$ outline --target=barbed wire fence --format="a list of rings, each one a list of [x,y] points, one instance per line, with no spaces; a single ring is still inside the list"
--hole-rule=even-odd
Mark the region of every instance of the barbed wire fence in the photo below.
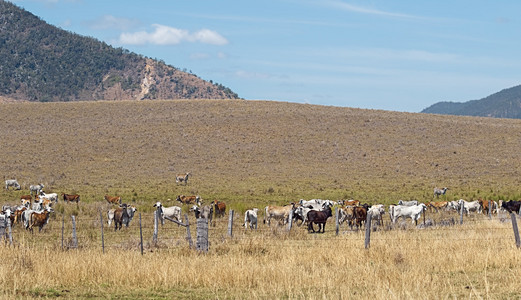
[[[258,235],[268,236],[272,235],[281,236],[288,240],[306,242],[347,237],[360,241],[364,248],[369,249],[372,241],[380,242],[396,238],[387,237],[384,232],[415,228],[430,228],[439,232],[455,230],[462,232],[474,230],[472,224],[495,220],[502,222],[511,222],[512,228],[492,226],[479,228],[501,233],[490,239],[511,240],[508,231],[513,229],[516,248],[521,247],[517,222],[518,213],[508,213],[504,212],[493,215],[490,209],[487,214],[464,215],[463,209],[457,213],[448,213],[424,212],[422,221],[418,227],[411,227],[404,221],[393,224],[389,221],[387,225],[374,225],[369,214],[366,220],[365,230],[350,227],[339,223],[338,208],[335,209],[333,234],[328,234],[317,239],[318,235],[291,235],[296,230],[307,230],[300,224],[294,224],[291,216],[287,224],[282,225],[263,226],[253,230],[243,226],[242,216],[229,209],[227,218],[215,218],[210,221],[203,219],[190,219],[187,213],[182,216],[183,222],[165,217],[169,222],[160,225],[158,211],[136,215],[128,227],[117,230],[108,224],[100,209],[99,217],[85,216],[67,216],[63,214],[55,215],[43,229],[31,232],[24,229],[22,224],[11,224],[9,218],[0,219],[0,235],[4,240],[4,244],[19,247],[37,248],[43,245],[58,248],[64,251],[75,249],[101,249],[103,254],[107,250],[118,251],[122,250],[147,251],[166,248],[172,249],[189,247],[198,251],[208,252],[211,246],[228,239],[251,239]],[[446,237],[423,238],[434,240],[446,239],[454,241]],[[195,230],[195,244],[192,239],[192,230]],[[468,241],[472,238],[458,239],[458,241]],[[416,239],[415,235],[410,235],[409,239]],[[305,245],[317,245],[312,242]],[[373,232],[380,232],[374,237]]]

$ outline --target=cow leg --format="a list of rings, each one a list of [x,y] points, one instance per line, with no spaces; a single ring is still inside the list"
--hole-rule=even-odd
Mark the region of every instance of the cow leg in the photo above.
[[[315,232],[313,227],[313,223],[311,222],[309,222],[308,225],[308,232],[312,231],[314,233]]]

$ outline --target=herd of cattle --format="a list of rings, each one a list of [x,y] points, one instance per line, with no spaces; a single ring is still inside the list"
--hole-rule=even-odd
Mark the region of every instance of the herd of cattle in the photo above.
[[[266,206],[264,210],[265,214],[264,222],[270,225],[272,219],[277,219],[280,223],[285,224],[291,221],[295,223],[300,220],[300,225],[307,223],[309,232],[315,232],[313,224],[319,225],[319,232],[324,232],[324,227],[328,218],[332,216],[332,207],[337,204],[338,210],[338,221],[339,225],[346,223],[351,227],[361,228],[368,219],[368,215],[370,215],[370,219],[379,225],[383,225],[383,216],[386,212],[385,205],[381,204],[362,204],[357,200],[342,200],[336,201],[316,199],[310,200],[304,200],[302,198],[298,204],[294,203],[284,206]],[[388,205],[387,212],[392,223],[395,224],[400,218],[404,219],[411,219],[413,224],[418,225],[418,221],[422,215],[428,210],[437,213],[443,211],[452,211],[467,214],[471,213],[482,214],[496,214],[501,210],[511,213],[520,213],[521,205],[521,201],[505,201],[499,200],[499,202],[480,199],[473,201],[468,201],[461,199],[457,201],[434,201],[423,203],[416,200],[408,201],[399,200],[396,205]],[[254,212],[247,211],[245,214],[245,227],[248,222],[251,228],[256,228],[256,218],[258,209],[254,209]],[[445,194],[447,188],[440,189],[434,188],[434,197],[438,197]]]
[[[293,203],[283,206],[268,205],[264,209],[264,223],[271,227],[272,219],[283,225],[291,222],[299,226],[306,223],[309,232],[315,232],[314,224],[318,226],[318,232],[323,234],[327,220],[332,216],[332,206],[338,207],[338,220],[339,224],[347,223],[349,227],[361,228],[366,222],[368,215],[379,225],[383,223],[383,217],[386,212],[385,205],[381,204],[362,204],[357,200],[341,200],[337,201],[317,199],[309,200],[301,200],[297,203]],[[519,213],[521,208],[521,201],[486,201],[481,199],[473,201],[468,201],[461,199],[457,201],[436,201],[421,203],[415,200],[411,201],[400,200],[396,205],[388,205],[387,212],[392,223],[396,223],[400,217],[404,219],[410,218],[415,225],[425,211],[430,210],[434,212],[447,211],[455,211],[467,214],[472,213],[496,213],[500,210]],[[0,217],[0,221],[10,219],[12,226],[20,222],[25,229],[32,231],[35,226],[39,227],[40,232],[49,221],[49,216],[53,212],[52,205],[58,202],[58,195],[54,193],[44,193],[44,184],[30,185],[30,194],[21,196],[19,205],[3,205]],[[175,199],[182,205],[165,207],[160,201],[153,205],[158,212],[158,217],[163,225],[165,218],[181,222],[182,206],[187,205],[196,218],[205,218],[211,224],[213,216],[222,217],[226,214],[226,204],[222,201],[215,200],[205,206],[200,196],[190,196],[180,195]],[[108,225],[114,224],[116,230],[121,229],[123,224],[128,227],[137,209],[134,205],[123,204],[121,197],[105,195],[104,199],[115,206],[107,211]],[[259,208],[253,208],[245,211],[244,216],[244,228],[257,229]],[[64,194],[60,195],[64,202],[80,202],[80,196],[76,194]],[[6,180],[6,190],[12,189],[21,190],[20,186],[16,180]],[[438,197],[445,194],[448,188],[439,189],[435,187],[433,197]],[[176,178],[176,182],[186,183],[190,172]]]
[[[44,184],[38,184],[34,185],[30,185],[29,190],[30,194],[20,196],[21,203],[18,205],[3,205],[1,214],[0,215],[0,222],[4,222],[8,219],[10,220],[10,224],[14,225],[19,223],[23,224],[23,227],[28,230],[33,231],[33,227],[37,226],[40,232],[49,221],[50,214],[54,212],[52,205],[58,202],[58,193],[44,193]],[[64,202],[74,202],[78,203],[80,200],[80,196],[76,194],[64,194],[61,195]],[[5,180],[5,186],[6,190],[12,189],[17,190],[21,190],[20,184],[15,180]]]
[[[53,204],[58,202],[58,194],[54,193],[44,193],[44,184],[36,184],[29,187],[30,194],[20,196],[20,205],[3,205],[0,215],[0,222],[6,222],[8,218],[13,226],[21,222],[25,229],[32,231],[34,226],[38,226],[40,231],[49,221],[49,215],[55,211],[52,208]],[[121,229],[123,225],[128,227],[133,218],[137,208],[133,205],[129,205],[122,202],[121,196],[115,196],[105,195],[104,198],[109,204],[116,205],[107,211],[107,218],[109,226],[114,223],[115,230]],[[175,199],[183,205],[185,204],[190,206],[190,210],[195,213],[196,218],[204,218],[211,221],[214,214],[218,217],[224,216],[226,211],[226,203],[216,200],[209,205],[202,206],[202,201],[200,196],[190,196],[180,195]],[[167,207],[163,207],[160,201],[153,205],[160,212],[159,217],[163,225],[165,217],[181,222],[181,207],[177,206]],[[63,193],[60,198],[65,202],[80,202],[80,196],[76,194],[67,194]],[[5,180],[5,186],[6,190],[12,189],[17,190],[21,190],[20,184],[15,180]],[[181,183],[186,183],[191,173],[187,173],[176,176],[176,182]]]

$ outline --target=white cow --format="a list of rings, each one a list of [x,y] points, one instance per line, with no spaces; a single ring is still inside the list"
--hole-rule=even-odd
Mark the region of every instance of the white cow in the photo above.
[[[398,205],[405,206],[409,206],[418,205],[418,201],[416,200],[409,201],[399,200],[398,203]]]
[[[41,198],[39,199],[35,199],[33,203],[32,204],[31,209],[35,211],[39,211],[43,209],[42,207],[43,201],[45,199]]]
[[[458,207],[460,210],[463,204],[464,213],[468,215],[470,211],[471,212],[475,212],[481,214],[482,212],[482,208],[478,200],[477,200],[470,202],[467,201],[463,199],[459,199],[461,200],[458,200]]]
[[[18,180],[13,179],[11,180],[6,180],[5,183],[6,190],[8,190],[9,187],[13,187],[16,190],[20,190],[21,188],[21,187],[17,181]]]
[[[434,190],[433,197],[439,197],[441,195],[445,195],[447,190],[449,189],[446,187],[440,189],[440,188],[435,187]]]
[[[303,224],[307,221],[307,213],[312,210],[320,210],[310,206],[303,206],[301,205],[294,210],[293,218],[302,220],[302,222],[299,226]]]
[[[447,203],[447,205],[446,209],[450,211],[451,210],[455,211],[459,211],[459,209],[460,205],[459,205],[458,201],[451,201]]]
[[[290,214],[291,211],[295,209],[295,205],[293,202],[292,204],[284,206],[266,206],[264,209],[265,214],[263,222],[268,224],[268,226],[270,226],[272,217],[273,218],[283,222],[283,226],[284,225],[288,222],[288,218]]]
[[[43,184],[38,184],[36,185],[30,185],[30,193],[32,196],[34,191],[35,195],[39,195],[43,190],[44,186]]]
[[[193,205],[190,211],[194,211],[196,219],[203,218],[207,220],[209,224],[210,223],[211,223],[213,215],[213,205],[206,205],[202,207],[196,206],[198,205]]]
[[[389,208],[389,212],[392,223],[396,223],[396,221],[400,216],[404,219],[409,218],[411,218],[413,223],[417,225],[417,221],[418,221],[421,215],[426,209],[426,205],[422,203],[418,204],[420,205],[407,206],[399,205],[390,205]]]
[[[6,224],[10,219],[10,215],[11,217],[12,212],[10,207],[5,207],[0,214],[0,222]],[[0,238],[1,240],[1,236]]]
[[[164,220],[165,216],[176,220],[182,223],[181,218],[181,207],[175,206],[167,207],[163,207],[163,206],[160,201],[153,205],[160,211],[160,215],[159,215],[161,222],[162,225],[164,225]]]
[[[251,230],[252,229],[257,229],[258,217],[258,208],[252,208],[254,209],[247,210],[245,213],[244,222],[243,226],[246,228],[248,228],[248,223]]]
[[[336,203],[336,202],[331,200],[313,199],[308,201],[308,200],[301,199],[299,203],[302,206],[306,207],[310,207],[315,210],[321,210],[325,209],[326,206],[333,207]]]
[[[58,194],[56,193],[51,193],[47,194],[42,191],[41,190],[39,198],[42,198],[50,200],[57,203],[58,201]]]
[[[38,211],[31,209],[27,209],[22,212],[22,219],[23,225],[25,229],[29,229],[30,224],[31,214]]]
[[[370,207],[367,212],[368,216],[369,214],[371,215],[371,219],[376,221],[378,225],[381,225],[383,221],[382,217],[385,213],[385,209],[383,204],[378,204]]]

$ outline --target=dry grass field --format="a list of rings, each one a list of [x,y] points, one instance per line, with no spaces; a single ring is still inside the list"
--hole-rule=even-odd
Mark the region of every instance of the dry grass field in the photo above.
[[[288,233],[284,228],[269,228],[261,223],[258,232],[246,232],[239,227],[244,209],[314,198],[337,200],[354,198],[367,203],[394,203],[401,199],[431,201],[433,187],[448,186],[446,200],[467,199],[518,200],[521,170],[521,120],[429,115],[261,101],[174,101],[47,103],[4,103],[0,105],[0,171],[6,179],[17,179],[23,187],[21,191],[0,191],[0,204],[18,204],[19,195],[28,193],[29,184],[44,183],[46,192],[79,193],[83,199],[78,205],[59,203],[47,227],[40,233],[32,234],[14,226],[14,246],[0,246],[1,295],[7,298],[61,297],[66,298],[187,298],[340,299],[359,298],[394,299],[485,298],[521,298],[521,290],[512,279],[520,276],[520,250],[515,247],[511,225],[499,218],[466,217],[464,225],[426,229],[386,230],[373,232],[370,250],[363,247],[363,233],[344,229],[335,237],[333,224],[328,223],[325,235],[310,234],[301,226]],[[170,223],[161,228],[159,244],[152,244],[152,204],[159,200],[171,206],[178,194],[198,194],[207,202],[219,198],[237,212],[234,238],[226,236],[226,220],[220,220],[210,230],[210,252],[204,255],[188,248],[182,228]],[[137,217],[119,233],[105,227],[106,251],[101,250],[99,215],[110,207],[103,199],[104,194],[121,195],[124,202],[136,205],[143,218],[145,255],[140,255]],[[78,217],[79,249],[61,249],[61,220],[66,219],[65,234],[70,237],[70,215]],[[193,175],[187,185],[175,185],[175,174],[187,172]]]

